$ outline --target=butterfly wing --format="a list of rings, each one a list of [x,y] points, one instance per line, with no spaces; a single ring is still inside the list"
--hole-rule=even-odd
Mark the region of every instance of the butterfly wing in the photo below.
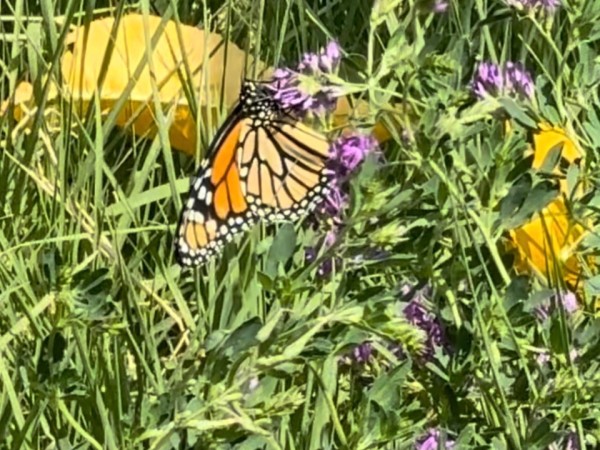
[[[218,134],[211,146],[214,150],[208,158],[203,161],[197,175],[192,184],[189,196],[180,218],[175,245],[175,255],[179,264],[186,266],[199,265],[219,251],[225,242],[229,242],[235,234],[248,228],[255,220],[255,216],[250,209],[243,193],[237,161],[237,155],[240,141],[248,131],[248,120],[233,112]]]
[[[329,145],[325,137],[300,122],[281,118],[270,121],[267,125],[254,129],[241,144],[238,161],[241,172],[242,187],[251,208],[256,214],[267,219],[294,219],[299,215],[311,210],[320,201],[327,191],[327,177],[326,162],[328,157]]]
[[[238,105],[218,132],[210,147],[210,156],[202,162],[201,167],[194,181],[179,223],[175,245],[176,260],[183,266],[199,265],[216,253],[241,230],[245,230],[260,217],[268,221],[295,218],[300,214],[312,210],[327,192],[327,175],[326,162],[328,155],[329,145],[325,137],[279,110],[271,98],[263,94],[254,84],[247,84],[243,91]]]

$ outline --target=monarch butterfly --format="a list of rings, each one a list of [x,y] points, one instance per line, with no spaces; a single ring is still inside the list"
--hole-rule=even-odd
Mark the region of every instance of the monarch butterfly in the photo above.
[[[239,102],[218,131],[208,150],[208,157],[204,159],[196,176],[192,183],[189,196],[180,217],[175,244],[175,257],[181,266],[199,265],[216,253],[239,232],[247,229],[259,219],[270,221],[295,218],[315,208],[327,192],[328,171],[326,167],[329,150],[329,143],[324,136],[298,121],[287,111],[283,110],[273,98],[266,83],[245,81],[242,86]]]

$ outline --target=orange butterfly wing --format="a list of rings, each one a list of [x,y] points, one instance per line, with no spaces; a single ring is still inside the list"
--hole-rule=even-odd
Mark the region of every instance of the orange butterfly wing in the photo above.
[[[210,147],[213,151],[208,159],[204,160],[192,186],[188,200],[181,215],[175,245],[175,257],[182,266],[199,265],[214,254],[238,232],[248,229],[259,217],[269,221],[295,218],[300,214],[312,210],[327,192],[328,171],[325,166],[328,155],[329,145],[325,137],[290,117],[280,110],[269,97],[261,93],[258,98],[256,86],[249,86],[247,92],[242,91],[240,102],[219,131]]]
[[[187,266],[200,264],[216,252],[237,233],[246,228],[255,220],[243,195],[236,158],[241,132],[246,128],[245,119],[233,122],[226,130],[221,141],[217,143],[216,151],[209,159],[205,159],[197,176],[192,185],[190,195],[181,216],[175,246],[175,256],[179,263]]]

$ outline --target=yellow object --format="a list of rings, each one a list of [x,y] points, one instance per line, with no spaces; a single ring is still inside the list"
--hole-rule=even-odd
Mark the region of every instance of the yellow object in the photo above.
[[[540,168],[548,154],[554,147],[562,146],[561,159],[565,160],[568,164],[572,164],[583,158],[583,153],[577,145],[574,140],[569,137],[565,130],[545,124],[539,124],[539,130],[533,133],[533,157],[532,167],[536,169]],[[560,189],[562,193],[568,194],[566,183],[564,178],[560,180]],[[553,173],[559,175],[566,175],[566,173],[562,173],[559,164],[553,168]]]
[[[153,137],[157,132],[155,104],[159,104],[166,114],[172,113],[169,136],[172,147],[191,155],[196,153],[198,132],[202,133],[210,115],[213,126],[218,124],[219,105],[222,95],[224,106],[229,111],[238,98],[246,67],[252,67],[252,58],[233,43],[225,41],[220,35],[153,16],[131,14],[123,17],[115,29],[115,19],[111,17],[92,21],[86,26],[77,27],[67,35],[61,62],[62,81],[49,87],[48,104],[56,100],[59,90],[72,101],[78,114],[84,116],[98,91],[102,114],[110,113],[122,96],[126,98],[116,117],[116,126],[127,127],[138,136]],[[19,84],[11,99],[16,119],[28,125],[36,107],[31,84],[24,82]],[[351,113],[357,116],[368,114],[368,104],[364,102],[351,106],[347,98],[341,98],[333,115],[334,127],[347,126]],[[377,124],[373,133],[380,141],[389,139],[390,135],[382,124]],[[257,72],[266,76],[273,70],[257,60]],[[194,97],[199,108],[195,116],[187,100],[190,95]],[[0,105],[0,115],[5,113],[9,104],[7,100]],[[200,120],[200,127],[196,122],[196,117]]]
[[[529,222],[516,229],[509,231],[514,245],[517,250],[518,257],[516,263],[516,269],[520,272],[530,272],[546,281],[563,278],[571,288],[576,285],[581,275],[581,269],[579,260],[576,254],[576,248],[587,230],[581,225],[573,222],[562,198],[558,198],[553,201],[541,212]],[[557,282],[547,283],[556,286]]]
[[[527,223],[510,231],[511,245],[517,252],[516,268],[518,272],[529,272],[536,275],[545,280],[547,284],[556,286],[557,277],[563,279],[572,289],[577,283],[581,275],[581,268],[580,261],[577,256],[577,247],[587,232],[583,225],[574,221],[571,217],[562,195],[553,201]],[[555,147],[562,144],[562,158],[571,164],[582,158],[583,154],[580,148],[565,130],[545,124],[540,124],[538,129],[533,135],[533,145],[531,149],[534,156],[532,164],[532,168],[540,168],[550,151]],[[567,194],[566,180],[561,180],[560,184],[561,194]],[[553,168],[553,173],[561,174],[560,163]]]
[[[195,96],[198,106],[198,116],[205,122],[210,113],[215,124],[222,92],[225,107],[230,107],[237,99],[243,79],[244,63],[252,64],[252,58],[233,43],[224,41],[220,35],[170,21],[163,21],[160,17],[132,14],[123,17],[114,31],[115,19],[111,17],[93,21],[86,26],[76,28],[66,36],[64,53],[61,58],[62,86],[51,86],[49,101],[54,98],[58,89],[71,98],[79,115],[86,114],[88,106],[94,103],[94,96],[101,80],[100,101],[102,113],[108,113],[122,96],[127,97],[116,119],[116,125],[122,127],[128,126],[137,135],[151,137],[157,133],[154,105],[157,101],[165,112],[174,111],[169,135],[172,146],[189,154],[195,154],[197,134],[196,125],[186,94]],[[15,118],[22,119],[24,110],[33,109],[32,89],[29,83],[21,83],[14,94]],[[101,76],[107,55],[110,55],[103,80]],[[3,104],[0,113],[4,112],[8,104]]]

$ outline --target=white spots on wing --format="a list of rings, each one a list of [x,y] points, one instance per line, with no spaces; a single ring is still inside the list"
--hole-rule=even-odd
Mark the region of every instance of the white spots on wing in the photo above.
[[[191,210],[188,217],[190,221],[202,223],[205,219],[203,214],[201,212],[193,210]]]
[[[185,253],[189,253],[189,248],[184,239],[180,237],[179,242],[179,248],[180,252]]]

